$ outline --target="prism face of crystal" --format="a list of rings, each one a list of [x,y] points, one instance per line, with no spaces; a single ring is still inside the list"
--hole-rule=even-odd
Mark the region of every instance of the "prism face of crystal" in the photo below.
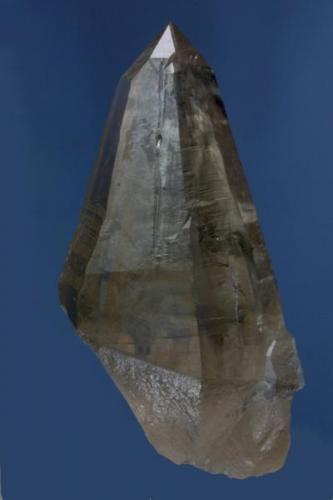
[[[159,452],[177,463],[188,463],[214,473],[221,473],[240,478],[272,472],[283,466],[289,446],[289,420],[291,399],[294,392],[302,386],[302,373],[294,340],[285,328],[277,287],[254,207],[231,134],[227,117],[212,70],[175,26],[170,23],[120,80],[81,214],[80,223],[70,247],[59,285],[61,303],[80,335],[95,351],[130,405],[150,441]]]

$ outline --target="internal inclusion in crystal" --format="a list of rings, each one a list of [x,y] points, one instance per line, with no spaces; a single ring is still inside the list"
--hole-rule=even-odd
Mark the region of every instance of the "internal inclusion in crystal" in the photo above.
[[[285,326],[275,279],[249,191],[230,130],[228,120],[212,69],[174,24],[170,23],[121,78],[107,122],[81,214],[80,222],[71,244],[59,284],[60,300],[82,339],[90,345],[106,368],[133,410],[147,437],[157,451],[178,464],[187,463],[214,473],[222,473],[238,478],[265,474],[279,469],[284,463],[289,445],[290,404],[294,392],[302,386],[302,374],[295,343]]]

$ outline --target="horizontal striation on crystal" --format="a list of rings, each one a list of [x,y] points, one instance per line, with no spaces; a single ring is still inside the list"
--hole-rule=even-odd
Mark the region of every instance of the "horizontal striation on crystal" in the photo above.
[[[222,473],[238,478],[264,474],[279,469],[284,463],[289,445],[290,404],[294,392],[302,386],[302,373],[294,340],[285,328],[277,287],[255,210],[231,134],[228,120],[213,71],[174,24],[170,23],[121,78],[106,126],[82,211],[79,225],[71,244],[59,285],[60,301],[81,337],[92,347],[128,402],[153,446],[162,454],[177,463],[188,463],[214,473]]]

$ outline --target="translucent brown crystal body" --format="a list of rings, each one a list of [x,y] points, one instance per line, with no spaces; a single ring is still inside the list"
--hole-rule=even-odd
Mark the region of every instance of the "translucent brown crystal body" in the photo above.
[[[283,465],[289,446],[289,421],[292,394],[302,385],[302,376],[294,340],[285,328],[276,284],[257,218],[232,137],[213,71],[173,24],[169,24],[121,78],[104,134],[77,230],[71,245],[59,285],[61,303],[81,336],[94,350],[127,400],[153,446],[162,454],[177,463],[188,463],[214,473],[222,473],[239,478],[272,472]]]

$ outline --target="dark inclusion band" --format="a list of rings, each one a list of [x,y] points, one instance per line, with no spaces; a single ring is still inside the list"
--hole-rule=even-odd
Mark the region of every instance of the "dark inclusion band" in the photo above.
[[[103,137],[76,233],[71,244],[59,285],[61,303],[80,335],[95,351],[130,405],[150,441],[159,452],[177,463],[188,463],[214,473],[222,473],[239,478],[272,472],[283,466],[289,445],[290,404],[293,393],[302,386],[302,374],[294,340],[285,328],[277,287],[254,207],[232,137],[213,71],[174,24],[169,24],[121,78]]]

